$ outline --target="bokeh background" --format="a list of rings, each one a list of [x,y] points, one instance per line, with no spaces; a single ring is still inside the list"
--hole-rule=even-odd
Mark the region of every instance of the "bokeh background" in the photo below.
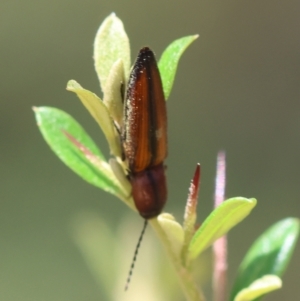
[[[50,301],[109,300],[93,277],[72,237],[72,220],[81,212],[91,212],[101,216],[112,233],[116,233],[124,216],[128,215],[138,227],[126,234],[133,248],[143,221],[113,197],[84,182],[57,159],[43,140],[37,128],[31,107],[45,105],[61,108],[76,118],[96,141],[108,157],[108,150],[103,135],[75,96],[64,89],[69,79],[75,79],[86,88],[101,95],[92,60],[92,44],[98,27],[105,17],[113,11],[122,19],[131,41],[133,60],[141,46],[150,45],[159,57],[164,48],[174,39],[199,32],[200,37],[187,51],[182,58],[172,93],[168,102],[169,136],[168,178],[169,198],[166,210],[181,220],[190,180],[197,162],[201,162],[202,172],[199,212],[199,222],[209,213],[212,207],[216,156],[219,149],[227,152],[228,175],[227,196],[257,197],[259,204],[252,214],[229,234],[230,284],[241,259],[253,240],[272,223],[289,216],[300,217],[300,146],[299,57],[300,53],[299,26],[300,2],[292,0],[241,1],[237,0],[179,1],[51,0],[0,0],[0,184],[0,299],[6,301]],[[268,300],[298,300],[300,296],[299,281],[300,249],[298,244],[290,267],[284,277],[284,288],[272,294]],[[130,264],[131,255],[126,254],[125,260]],[[140,254],[147,253],[147,249],[142,247]],[[126,271],[117,277],[126,278]],[[99,253],[109,253],[104,247]],[[154,255],[147,260],[157,261]],[[136,265],[143,266],[143,260]],[[184,300],[179,294],[178,300]],[[147,300],[141,295],[140,300]]]

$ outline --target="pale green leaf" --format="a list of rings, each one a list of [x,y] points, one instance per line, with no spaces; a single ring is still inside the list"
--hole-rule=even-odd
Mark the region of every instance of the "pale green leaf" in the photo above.
[[[158,222],[164,231],[171,245],[171,247],[175,254],[179,256],[182,249],[183,244],[184,240],[184,234],[183,230],[181,226],[175,219],[171,214],[165,213],[161,213],[157,218]]]
[[[125,74],[126,78],[129,74],[130,66],[130,47],[129,40],[124,28],[122,21],[113,13],[104,20],[99,29],[96,35],[94,43],[94,55],[95,67],[101,86],[103,92],[105,92],[106,82],[113,64],[119,59],[123,59]]]
[[[202,252],[207,248],[216,240],[225,234],[233,227],[243,220],[252,210],[255,206],[257,202],[255,199],[248,199],[240,197],[237,197],[226,200],[209,215],[198,230],[197,230],[192,239],[188,251],[189,251],[188,258],[193,259],[195,258]]]
[[[268,293],[281,288],[282,287],[282,283],[281,279],[277,276],[273,275],[266,275],[256,280],[248,286],[248,287],[241,290],[234,299],[234,301],[251,301]]]
[[[110,71],[109,75],[107,79],[105,92],[103,101],[110,113],[112,117],[118,124],[121,129],[123,121],[123,104],[122,93],[121,89],[124,89],[125,80],[124,69],[123,61],[119,58],[113,65]]]
[[[67,90],[74,92],[79,97],[83,104],[93,117],[99,125],[103,132],[109,144],[110,150],[113,155],[117,157],[121,157],[121,151],[120,140],[115,128],[113,121],[109,113],[107,108],[99,97],[93,93],[83,88],[74,80],[70,80],[67,85]]]

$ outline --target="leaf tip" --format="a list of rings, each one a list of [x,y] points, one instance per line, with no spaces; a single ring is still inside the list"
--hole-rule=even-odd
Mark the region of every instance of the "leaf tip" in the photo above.
[[[157,220],[160,221],[167,220],[172,221],[176,221],[174,216],[172,214],[164,212],[165,213],[162,213],[157,216]]]
[[[83,88],[74,80],[69,80],[67,83],[66,90],[70,91],[74,91],[74,89],[79,88]]]
[[[260,278],[254,281],[247,287],[243,289],[238,293],[234,299],[234,301],[251,301],[260,297],[275,290],[280,289],[282,286],[282,281],[278,276],[274,275],[265,275]]]
[[[38,128],[39,127],[41,126],[41,122],[39,114],[40,108],[35,106],[33,106],[32,109],[35,115],[36,120],[37,124]]]
[[[185,221],[189,219],[190,218],[194,221],[192,222],[193,226],[194,226],[196,211],[198,200],[200,181],[201,172],[200,163],[197,163],[193,178],[191,182],[189,190],[189,194],[185,210],[185,215],[184,217]]]
[[[257,199],[255,198],[249,198],[248,201],[249,199],[249,203],[251,203],[253,208],[257,205]]]

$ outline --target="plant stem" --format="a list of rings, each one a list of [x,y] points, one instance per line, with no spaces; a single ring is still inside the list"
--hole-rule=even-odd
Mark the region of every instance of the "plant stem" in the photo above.
[[[226,235],[214,242],[212,250],[213,250],[213,301],[225,301],[226,296],[227,268],[227,239]],[[226,160],[225,151],[218,152],[217,161],[217,168],[215,184],[215,188],[214,207],[216,208],[222,204],[225,199],[226,177]]]
[[[156,218],[154,218],[149,220],[149,222],[157,234],[163,245],[167,254],[167,255],[171,262],[176,272],[179,281],[183,291],[188,301],[205,301],[205,298],[200,288],[198,288],[195,282],[193,277],[188,269],[182,265],[180,258],[175,254],[171,248],[170,244],[167,237],[158,222]]]

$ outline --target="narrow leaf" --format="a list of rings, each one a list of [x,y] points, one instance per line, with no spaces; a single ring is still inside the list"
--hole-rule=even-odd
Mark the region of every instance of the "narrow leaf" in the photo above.
[[[130,64],[130,49],[129,40],[124,28],[122,21],[113,13],[104,20],[99,29],[96,35],[94,43],[94,53],[95,67],[101,86],[103,92],[105,92],[106,81],[108,77],[113,64],[119,59],[123,59],[125,74],[127,78],[129,74]]]
[[[107,162],[100,159],[95,155],[88,149],[83,145],[74,137],[69,133],[63,130],[63,132],[70,141],[77,149],[81,151],[86,159],[91,163],[94,168],[97,168],[97,171],[101,173],[99,174],[104,174],[112,182],[112,186],[116,186],[122,188],[122,189],[124,193],[119,197],[122,199],[127,199],[130,194],[130,188],[127,187],[129,186],[124,187],[119,180],[118,182],[117,179],[111,167]],[[115,194],[117,193],[112,193]]]
[[[105,105],[108,109],[110,114],[114,120],[118,125],[120,129],[123,122],[123,100],[122,95],[123,97],[124,92],[122,93],[121,89],[124,89],[125,79],[123,61],[119,58],[113,65],[110,71],[106,84],[107,88],[105,92],[103,101]]]
[[[122,195],[121,189],[114,178],[113,174],[107,162],[105,162],[104,157],[93,141],[79,124],[68,114],[56,108],[44,107],[35,107],[34,110],[38,126],[44,138],[56,155],[70,168],[82,178],[89,183],[115,195]],[[75,137],[76,137],[77,142],[83,145],[106,167],[100,170],[94,165],[88,161],[83,151],[74,145],[66,135],[66,132]]]
[[[164,94],[167,101],[171,92],[176,73],[178,63],[181,56],[186,49],[192,42],[198,38],[198,35],[193,35],[191,36],[187,36],[176,40],[171,43],[164,51],[160,59],[158,64],[161,77],[163,85]]]
[[[185,264],[186,260],[186,256],[188,255],[188,248],[195,231],[195,225],[197,217],[197,213],[196,209],[197,209],[199,189],[200,183],[201,171],[200,164],[198,163],[195,170],[193,178],[190,184],[188,197],[185,209],[183,226],[184,234],[184,242],[182,250],[182,260]]]
[[[186,235],[187,233],[191,234],[194,230],[197,215],[196,211],[198,202],[198,198],[200,182],[200,164],[198,163],[195,170],[193,178],[190,185],[188,197],[185,209],[183,227]]]
[[[273,291],[281,288],[282,286],[282,282],[280,278],[274,275],[266,275],[255,281],[248,287],[240,291],[235,298],[234,301],[251,301],[257,298]]]
[[[189,259],[194,259],[202,252],[207,248],[216,240],[225,234],[233,227],[243,220],[252,210],[255,206],[257,201],[254,199],[248,199],[239,197],[229,199],[222,203],[219,207],[215,208],[213,212],[209,215],[201,226],[194,235],[189,246]]]
[[[74,80],[70,80],[67,85],[67,90],[76,93],[78,97],[79,97],[83,104],[93,117],[98,124],[102,130],[109,144],[111,152],[114,156],[121,156],[120,140],[115,128],[111,117],[106,106],[98,96],[91,92],[83,88]]]
[[[287,218],[278,222],[265,231],[253,244],[244,258],[239,268],[238,274],[232,292],[230,300],[233,300],[236,294],[244,288],[249,286],[255,280],[267,274],[271,274],[279,276],[282,276],[289,262],[296,244],[300,229],[300,223],[299,219],[293,218]]]

